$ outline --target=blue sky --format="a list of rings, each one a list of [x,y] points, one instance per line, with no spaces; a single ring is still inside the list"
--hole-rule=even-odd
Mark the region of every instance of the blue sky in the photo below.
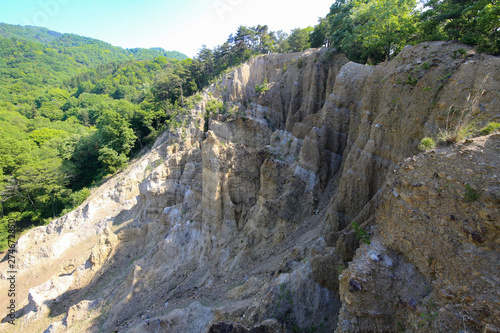
[[[117,46],[128,48],[139,47],[162,47],[168,50],[177,50],[191,57],[197,53],[202,44],[212,47],[222,44],[230,34],[235,32],[239,25],[255,26],[259,24],[267,24],[271,30],[281,30],[288,32],[294,28],[303,28],[317,23],[318,18],[326,15],[334,0],[314,0],[300,3],[287,1],[269,0],[188,0],[180,1],[156,0],[0,0],[0,22],[12,24],[41,26],[63,33],[73,33],[102,40]]]

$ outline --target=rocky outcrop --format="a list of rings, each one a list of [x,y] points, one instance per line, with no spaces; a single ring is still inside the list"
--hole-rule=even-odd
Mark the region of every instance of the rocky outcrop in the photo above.
[[[424,332],[449,331],[470,331],[493,332],[498,331],[500,324],[499,262],[500,258],[500,186],[499,173],[500,133],[452,146],[436,149],[415,157],[408,158],[396,168],[375,200],[377,209],[375,216],[377,223],[374,240],[357,251],[355,259],[342,275],[340,292],[343,304],[338,332],[357,330],[366,331],[375,327],[381,331],[395,331],[401,329],[412,329]],[[359,291],[351,287],[353,281],[360,285]]]
[[[468,155],[461,147],[441,148],[415,158],[418,163],[401,162],[415,154],[421,137],[432,135],[457,117],[449,111],[470,108],[478,122],[500,118],[500,59],[469,52],[466,57],[453,57],[462,45],[451,43],[430,43],[405,48],[395,60],[372,67],[349,62],[345,56],[325,49],[282,55],[273,54],[255,58],[226,75],[202,94],[199,104],[184,116],[183,126],[163,134],[149,152],[97,190],[80,208],[47,226],[32,230],[19,239],[20,276],[19,327],[1,326],[9,331],[54,331],[203,332],[354,331],[449,328],[465,327],[469,330],[495,329],[497,294],[486,295],[486,289],[496,284],[498,216],[497,188],[491,175],[498,172],[498,158],[473,155],[471,165],[462,170]],[[470,188],[478,193],[488,192],[471,201],[457,198]],[[224,109],[205,118],[214,100],[223,101]],[[460,254],[468,265],[448,264],[450,253]],[[499,139],[493,134],[483,149],[491,149]],[[481,92],[473,108],[468,95]],[[478,274],[472,287],[465,274]],[[454,206],[454,213],[441,213],[443,206]],[[437,249],[436,233],[447,241]],[[267,82],[266,89],[259,93],[254,88]],[[361,248],[359,239],[371,242]],[[445,158],[455,167],[444,167]],[[462,147],[478,147],[474,141]]]

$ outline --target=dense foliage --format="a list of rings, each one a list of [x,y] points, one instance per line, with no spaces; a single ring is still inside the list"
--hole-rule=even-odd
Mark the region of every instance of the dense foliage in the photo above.
[[[464,43],[478,46],[479,50],[493,54],[500,54],[500,1],[496,0],[447,0],[443,1],[429,0],[426,4],[427,10],[423,12],[420,18],[421,19],[422,39],[429,40],[457,40]]]
[[[167,52],[162,49],[135,49],[125,50],[94,39],[73,35],[57,33],[44,28],[24,27],[0,24],[0,247],[5,246],[6,227],[8,219],[15,219],[21,229],[45,223],[79,205],[90,193],[89,188],[106,176],[125,166],[133,151],[152,141],[168,116],[153,95],[155,78],[159,73],[172,72],[184,62],[190,62],[187,57],[177,52]]]
[[[100,65],[67,79],[49,67],[44,69],[55,79],[45,88],[22,81],[13,84],[23,85],[21,90],[10,89],[2,100],[0,107],[0,168],[2,177],[1,207],[4,225],[12,217],[23,227],[42,224],[78,205],[89,193],[88,188],[96,184],[104,177],[124,167],[134,151],[138,150],[145,144],[152,142],[165,122],[175,111],[178,104],[174,94],[169,101],[162,97],[169,89],[160,85],[162,76],[174,76],[192,60],[180,61],[159,57],[153,60],[143,61],[128,60],[124,62]],[[191,95],[194,91],[186,87],[185,92]]]
[[[336,0],[333,4],[327,17],[329,24],[329,30],[327,36],[332,46],[345,53],[351,60],[363,63],[376,63],[390,59],[395,55],[406,45],[432,40],[457,40],[464,43],[477,46],[479,50],[493,54],[500,54],[500,2],[496,0],[434,0],[420,1],[424,5],[419,7],[416,0]]]
[[[30,42],[43,43],[46,47],[54,50],[59,53],[71,56],[78,63],[91,66],[101,63],[106,63],[129,59],[140,60],[149,60],[161,56],[173,59],[182,60],[188,58],[183,54],[176,51],[166,51],[162,48],[140,49],[142,48],[128,49],[116,47],[102,41],[73,34],[64,34],[39,27],[9,25],[9,24],[0,23],[0,36],[10,39],[21,40]]]

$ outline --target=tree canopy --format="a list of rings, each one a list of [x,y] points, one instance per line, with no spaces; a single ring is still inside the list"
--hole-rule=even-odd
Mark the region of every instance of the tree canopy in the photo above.
[[[422,39],[427,40],[457,40],[469,44],[478,46],[479,50],[493,54],[500,54],[500,1],[496,0],[448,0],[442,1],[430,0],[425,3],[425,9],[422,13],[420,18],[421,22]]]
[[[432,40],[457,40],[464,43],[477,46],[479,50],[493,54],[500,54],[500,5],[497,0],[429,0],[424,2],[422,8],[418,7],[416,0],[336,0],[332,5],[327,16],[329,27],[328,35],[331,46],[346,54],[351,60],[363,63],[376,63],[390,59],[406,45]]]

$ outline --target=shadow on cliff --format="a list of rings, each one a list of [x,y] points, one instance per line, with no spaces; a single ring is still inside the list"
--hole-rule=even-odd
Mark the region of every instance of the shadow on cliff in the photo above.
[[[113,234],[121,239],[112,249],[108,256],[93,270],[95,258],[100,255],[93,253],[100,251],[94,247],[89,257],[85,262],[83,266],[90,276],[86,278],[85,273],[77,272],[80,268],[76,268],[67,274],[59,274],[62,276],[76,274],[75,279],[76,283],[83,284],[78,279],[84,279],[83,283],[87,282],[87,284],[76,289],[69,290],[60,295],[55,299],[43,301],[49,310],[47,316],[50,318],[56,318],[66,314],[62,319],[64,325],[71,326],[76,321],[86,318],[86,316],[82,316],[82,301],[93,302],[93,309],[105,305],[102,300],[105,299],[108,304],[113,297],[112,289],[113,290],[123,284],[134,270],[134,263],[139,257],[137,255],[138,249],[142,248],[143,237],[132,237],[122,236],[127,229],[140,232],[142,226],[132,225],[135,222],[134,217],[134,213],[140,205],[140,202],[127,210],[123,210],[113,219],[112,224],[114,230]],[[16,313],[16,318],[27,315],[30,308],[30,303]],[[101,322],[97,317],[92,323],[88,330],[91,331]],[[88,309],[83,311],[84,312],[92,309]]]
[[[350,62],[344,57],[333,58],[322,52],[299,55],[274,55],[253,59],[247,69],[237,69],[232,77],[246,77],[246,89],[242,92],[242,82],[229,79],[223,83],[227,100],[251,96],[254,86],[268,79],[275,84],[246,111],[253,121],[240,120],[229,126],[221,114],[211,120],[210,137],[218,154],[213,156],[215,176],[228,175],[227,156],[232,158],[231,171],[236,174],[235,161],[247,165],[251,154],[240,148],[228,151],[233,142],[254,147],[267,146],[272,138],[266,161],[259,161],[254,178],[268,187],[257,189],[261,203],[259,224],[245,230],[233,252],[210,245],[220,251],[211,258],[204,258],[208,267],[218,262],[229,263],[229,258],[241,249],[247,249],[250,264],[266,260],[273,283],[294,272],[282,272],[279,260],[272,261],[275,249],[285,259],[303,268],[311,257],[312,273],[315,282],[338,294],[338,277],[360,245],[352,226],[354,221],[363,229],[376,224],[374,215],[378,207],[378,196],[388,175],[394,172],[401,161],[417,152],[416,146],[423,136],[433,136],[445,120],[452,100],[458,109],[466,103],[458,98],[462,91],[473,90],[476,83],[470,77],[479,77],[494,66],[474,66],[481,56],[456,59],[450,57],[451,52],[462,45],[436,43],[405,49],[396,60],[375,66],[366,66]],[[151,276],[141,281],[149,267],[136,275],[142,268],[136,262],[163,250],[154,242],[165,236],[168,226],[160,219],[163,209],[156,212],[159,223],[148,223],[132,217],[136,209],[146,208],[137,204],[129,210],[123,211],[112,220],[120,241],[88,283],[81,287],[64,293],[48,304],[50,318],[60,317],[82,301],[102,299],[114,308],[93,321],[91,331],[104,320],[108,320],[107,326],[122,324],[146,311],[146,307],[160,299],[162,293],[180,280],[166,281],[165,276],[155,281]],[[276,236],[276,223],[281,222],[283,237],[267,248],[257,248],[253,242]],[[485,109],[498,110],[494,93],[483,96]],[[178,275],[185,280],[195,270],[188,267],[193,257],[182,258],[187,268]],[[321,234],[311,236],[300,244],[301,238],[320,224],[324,227]],[[234,199],[235,188],[228,188],[228,206],[240,202]],[[235,213],[235,225],[246,225],[240,215]],[[292,260],[285,256],[300,250],[304,253]],[[168,267],[164,262],[156,260],[144,263]],[[278,70],[286,59],[289,65],[287,71]],[[291,66],[300,55],[303,66]],[[254,207],[254,203],[243,210],[246,215]],[[223,271],[218,271],[219,282],[224,281]],[[163,254],[157,258],[168,260],[174,259]],[[271,133],[269,128],[288,131]],[[290,190],[287,197],[283,194],[287,185]],[[320,236],[325,244],[317,247]],[[233,182],[239,186],[251,182]],[[307,258],[317,248],[321,251]],[[235,152],[247,153],[240,158]],[[318,222],[311,223],[314,213]],[[258,255],[271,253],[263,259]],[[213,233],[220,238],[228,235]],[[140,286],[132,284],[137,278]],[[413,84],[409,76],[418,80]],[[299,178],[300,186],[293,182]],[[185,289],[179,288],[177,296]],[[288,231],[295,228],[294,235]]]

